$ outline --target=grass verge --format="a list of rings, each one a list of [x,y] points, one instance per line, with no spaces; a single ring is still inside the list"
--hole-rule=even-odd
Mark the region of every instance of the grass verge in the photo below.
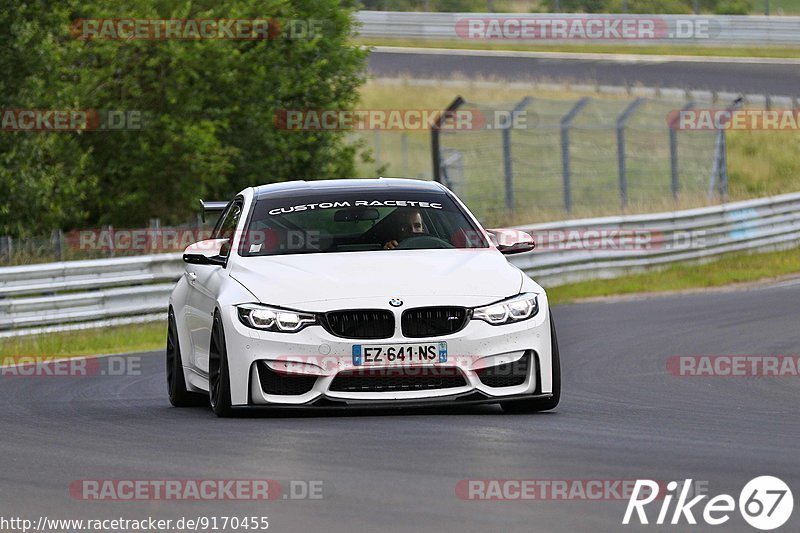
[[[551,304],[564,304],[588,298],[630,294],[675,291],[691,289],[718,287],[739,283],[754,282],[800,272],[800,247],[788,250],[754,254],[738,253],[726,255],[714,262],[700,265],[694,264],[681,264],[673,265],[664,270],[650,272],[607,280],[586,281],[559,286],[547,289],[548,296]]]
[[[800,58],[800,51],[797,47],[771,46],[764,47],[750,46],[739,46],[719,47],[681,44],[659,45],[614,44],[604,43],[537,44],[514,42],[493,42],[469,41],[453,39],[433,40],[356,38],[355,43],[364,46],[387,46],[429,48],[464,49],[514,51],[616,54],[659,55],[718,57],[791,58]]]
[[[53,358],[147,351],[162,349],[166,341],[166,321],[154,323],[127,325],[67,332],[0,339],[0,358],[27,356],[42,358]]]

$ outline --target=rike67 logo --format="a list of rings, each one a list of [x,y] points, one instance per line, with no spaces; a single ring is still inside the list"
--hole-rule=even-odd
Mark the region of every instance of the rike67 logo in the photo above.
[[[753,527],[760,530],[774,530],[787,522],[793,511],[793,497],[790,488],[781,479],[770,476],[760,476],[749,481],[739,494],[738,509],[745,521]],[[659,525],[670,524],[675,525],[683,523],[693,525],[697,524],[696,512],[707,525],[720,525],[728,522],[737,506],[733,495],[721,494],[711,498],[702,506],[701,502],[709,496],[702,494],[689,499],[692,479],[680,484],[673,480],[666,485],[667,493],[663,497],[657,517],[653,523]],[[659,483],[651,480],[637,480],[630,498],[622,523],[626,525],[632,523],[649,524],[653,516],[648,517],[645,507],[654,502],[659,496]],[[677,500],[671,514],[671,505],[677,495]]]

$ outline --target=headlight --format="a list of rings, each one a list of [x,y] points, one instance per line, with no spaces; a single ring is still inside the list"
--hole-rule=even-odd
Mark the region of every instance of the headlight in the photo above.
[[[525,293],[506,300],[474,309],[472,317],[475,319],[479,319],[493,325],[499,325],[521,321],[536,315],[539,309],[537,295],[530,293]]]
[[[301,330],[307,326],[318,323],[315,314],[276,308],[255,304],[246,304],[237,306],[238,315],[241,322],[246,326],[257,329],[278,332],[296,332]]]

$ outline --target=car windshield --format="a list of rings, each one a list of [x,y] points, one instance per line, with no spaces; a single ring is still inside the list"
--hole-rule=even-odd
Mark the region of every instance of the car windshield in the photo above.
[[[489,246],[484,235],[447,194],[415,191],[375,192],[361,190],[353,192],[344,191],[262,198],[257,200],[241,242],[240,253],[244,256],[260,256],[308,253],[346,252],[382,250],[422,249],[485,248]]]

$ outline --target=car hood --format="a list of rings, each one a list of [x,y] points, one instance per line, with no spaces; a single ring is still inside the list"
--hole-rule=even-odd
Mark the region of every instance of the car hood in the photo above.
[[[256,296],[262,303],[283,306],[312,302],[379,297],[425,296],[430,297],[476,297],[488,300],[504,298],[518,293],[522,285],[523,273],[508,262],[504,256],[492,249],[472,250],[403,250],[290,255],[255,257],[237,257],[229,274]]]

